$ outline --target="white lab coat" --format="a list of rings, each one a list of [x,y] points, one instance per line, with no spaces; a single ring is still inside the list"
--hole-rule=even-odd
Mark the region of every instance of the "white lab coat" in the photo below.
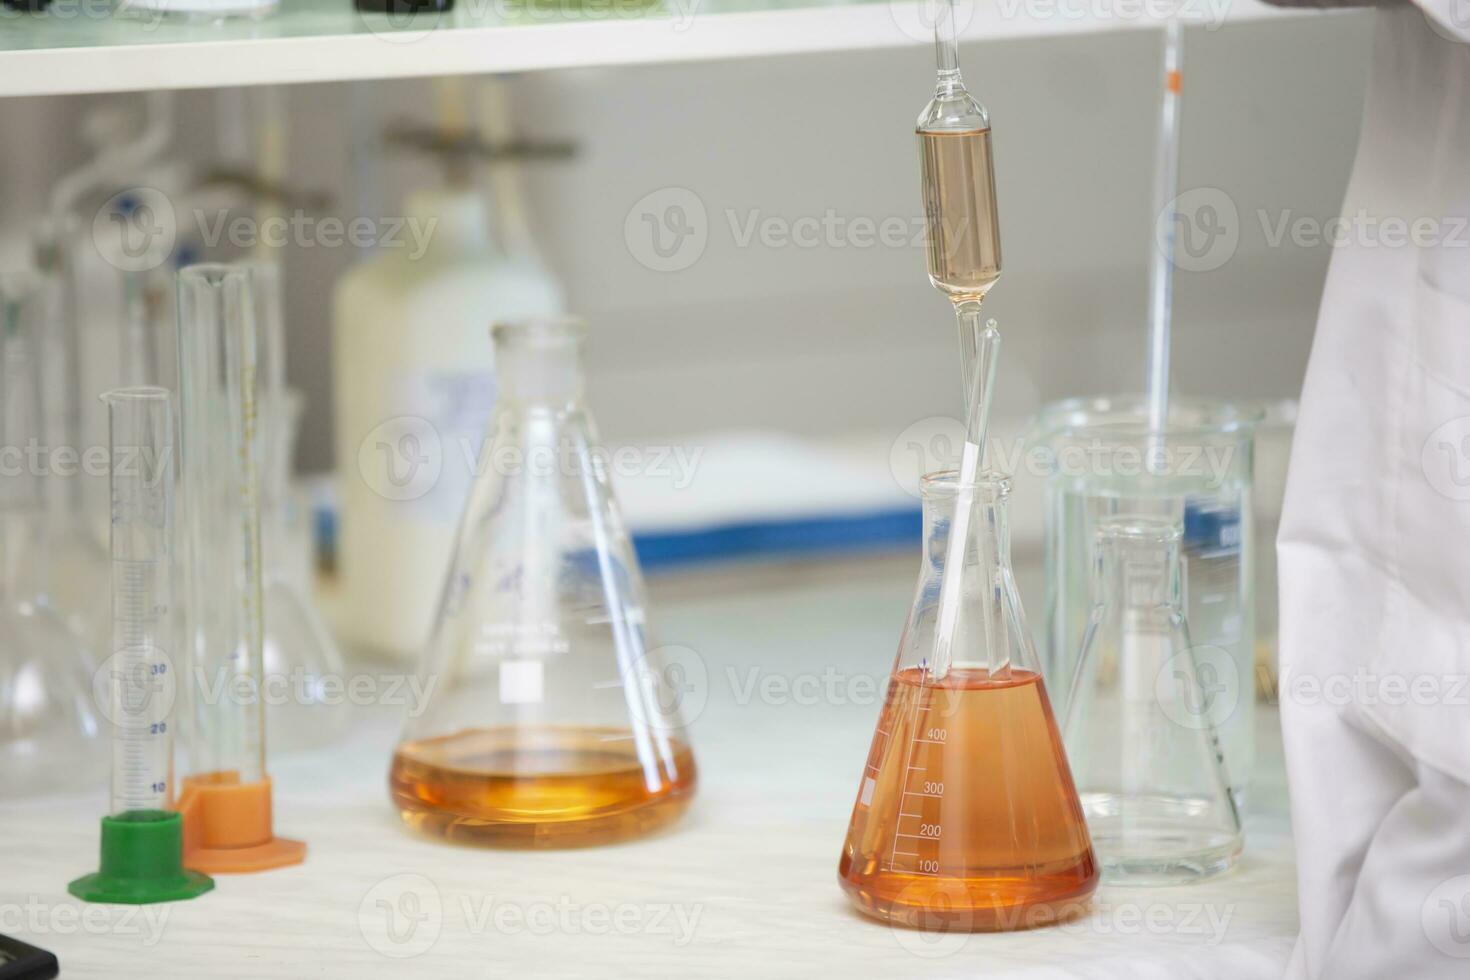
[[[1360,146],[1344,209],[1350,239],[1334,250],[1304,391],[1280,532],[1282,715],[1297,844],[1301,933],[1287,975],[1292,980],[1463,980],[1470,976],[1470,226],[1470,43],[1470,5],[1463,0],[1426,0],[1423,10],[1407,5],[1380,11]],[[1380,219],[1419,220],[1417,241],[1401,242]]]

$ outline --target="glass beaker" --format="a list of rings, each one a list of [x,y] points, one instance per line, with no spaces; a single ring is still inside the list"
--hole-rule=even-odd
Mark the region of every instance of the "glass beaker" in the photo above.
[[[839,866],[839,882],[859,911],[914,928],[981,931],[1022,928],[1054,922],[1080,912],[1098,883],[1098,869],[1010,568],[1006,507],[1009,479],[988,473],[977,483],[962,488],[953,471],[928,475],[923,479],[924,549],[920,577],[858,793]],[[942,668],[933,662],[951,517],[966,500],[974,505],[970,548],[966,548],[960,618],[950,663]]]
[[[1033,428],[1032,439],[1044,452],[1044,531],[1046,603],[1042,651],[1046,681],[1057,703],[1065,705],[1093,603],[1090,578],[1101,521],[1120,515],[1153,515],[1183,528],[1184,604],[1196,645],[1210,648],[1209,670],[1219,676],[1210,689],[1210,716],[1221,738],[1235,793],[1243,799],[1254,765],[1254,549],[1252,493],[1255,428],[1262,415],[1257,409],[1218,402],[1171,398],[1168,427],[1161,438],[1148,428],[1147,402],[1142,396],[1067,400],[1044,408]]]
[[[1206,697],[1208,663],[1197,660],[1181,598],[1180,528],[1166,519],[1122,516],[1101,521],[1093,573],[1094,603],[1064,719],[1064,737],[1092,837],[1108,883],[1150,885],[1180,883],[1218,874],[1232,866],[1243,846],[1241,823]]]
[[[646,833],[672,822],[691,802],[696,772],[679,704],[686,677],[677,650],[658,649],[649,643],[641,574],[608,482],[606,464],[582,401],[581,322],[567,318],[499,324],[493,330],[499,396],[449,567],[436,621],[418,673],[427,701],[411,710],[390,771],[391,797],[408,825],[455,840],[523,847],[598,844]]]

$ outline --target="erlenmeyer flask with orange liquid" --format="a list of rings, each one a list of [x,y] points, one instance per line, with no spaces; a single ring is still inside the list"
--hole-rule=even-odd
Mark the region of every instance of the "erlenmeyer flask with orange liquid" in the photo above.
[[[696,773],[680,702],[689,684],[676,648],[659,648],[650,642],[640,570],[609,486],[605,458],[582,402],[581,323],[567,318],[498,325],[493,329],[496,357],[496,406],[456,542],[433,632],[421,663],[419,680],[428,702],[412,710],[390,768],[390,793],[404,821],[414,828],[458,841],[513,847],[546,847],[602,844],[644,834],[672,823],[691,802]]]
[[[923,480],[924,552],[918,586],[860,785],[839,867],[839,883],[860,912],[903,926],[950,931],[994,931],[1050,924],[1081,912],[1099,880],[1099,870],[1010,568],[1006,508],[1010,480],[994,473],[964,485],[954,471],[929,475]],[[952,519],[959,507],[973,507],[953,635],[941,638],[940,598]]]

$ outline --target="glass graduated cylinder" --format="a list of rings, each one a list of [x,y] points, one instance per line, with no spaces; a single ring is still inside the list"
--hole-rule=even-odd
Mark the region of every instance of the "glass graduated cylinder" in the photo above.
[[[954,474],[932,474],[924,479],[925,549],[917,592],[863,774],[839,866],[839,882],[857,909],[878,918],[916,928],[984,931],[1023,928],[1058,921],[1081,911],[1098,881],[1097,865],[1010,570],[1004,506],[1010,483],[990,474],[961,494]],[[932,662],[952,516],[959,499],[973,500],[972,546],[965,548],[961,613],[950,665],[937,677]]]
[[[180,389],[180,475],[179,522],[182,557],[181,598],[185,604],[182,658],[188,667],[188,776],[207,784],[253,783],[265,778],[264,697],[208,697],[211,690],[263,692],[259,487],[261,443],[257,417],[260,379],[254,285],[249,267],[236,264],[198,264],[178,272],[178,349]]]
[[[112,743],[111,814],[169,810],[173,801],[171,708],[178,674],[167,653],[172,644],[172,407],[169,393],[162,388],[137,387],[113,390],[102,397],[107,407],[112,465],[110,470],[113,648],[108,677],[111,694]]]

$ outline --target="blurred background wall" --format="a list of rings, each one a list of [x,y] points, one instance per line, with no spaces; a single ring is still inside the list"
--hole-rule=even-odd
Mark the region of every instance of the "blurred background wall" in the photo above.
[[[880,430],[896,432],[915,419],[959,411],[955,343],[948,306],[927,284],[921,242],[874,243],[852,224],[898,218],[916,228],[920,213],[912,125],[932,82],[932,52],[920,44],[905,49],[607,70],[569,70],[517,77],[513,87],[517,125],[525,137],[576,141],[574,159],[531,165],[527,177],[539,242],[575,310],[591,318],[590,397],[608,441],[623,442],[721,428],[774,428],[819,438]],[[996,412],[1014,419],[1057,397],[1141,388],[1159,43],[1156,31],[967,45],[962,56],[969,85],[990,108],[996,135],[1006,273],[986,307],[1001,321],[1006,347]],[[1174,347],[1176,389],[1198,395],[1284,399],[1300,389],[1329,247],[1271,243],[1280,221],[1336,215],[1356,143],[1370,29],[1367,17],[1349,13],[1188,31],[1181,187],[1221,190],[1237,210],[1234,252],[1218,269],[1179,272]],[[288,90],[290,184],[331,193],[333,212],[394,216],[406,189],[440,180],[436,164],[380,144],[377,134],[392,121],[430,122],[431,82],[307,85]],[[291,383],[309,399],[298,464],[310,471],[332,466],[331,307],[333,283],[358,254],[345,247],[286,250]],[[76,127],[88,98],[0,100],[6,167],[0,201],[5,248],[13,249],[55,175],[82,157]],[[680,272],[657,272],[640,263],[624,232],[630,208],[666,187],[691,190],[704,208],[704,253]],[[213,93],[189,91],[180,95],[181,153],[207,156],[216,144]],[[815,243],[783,243],[750,229],[793,227],[804,218],[826,223]]]

